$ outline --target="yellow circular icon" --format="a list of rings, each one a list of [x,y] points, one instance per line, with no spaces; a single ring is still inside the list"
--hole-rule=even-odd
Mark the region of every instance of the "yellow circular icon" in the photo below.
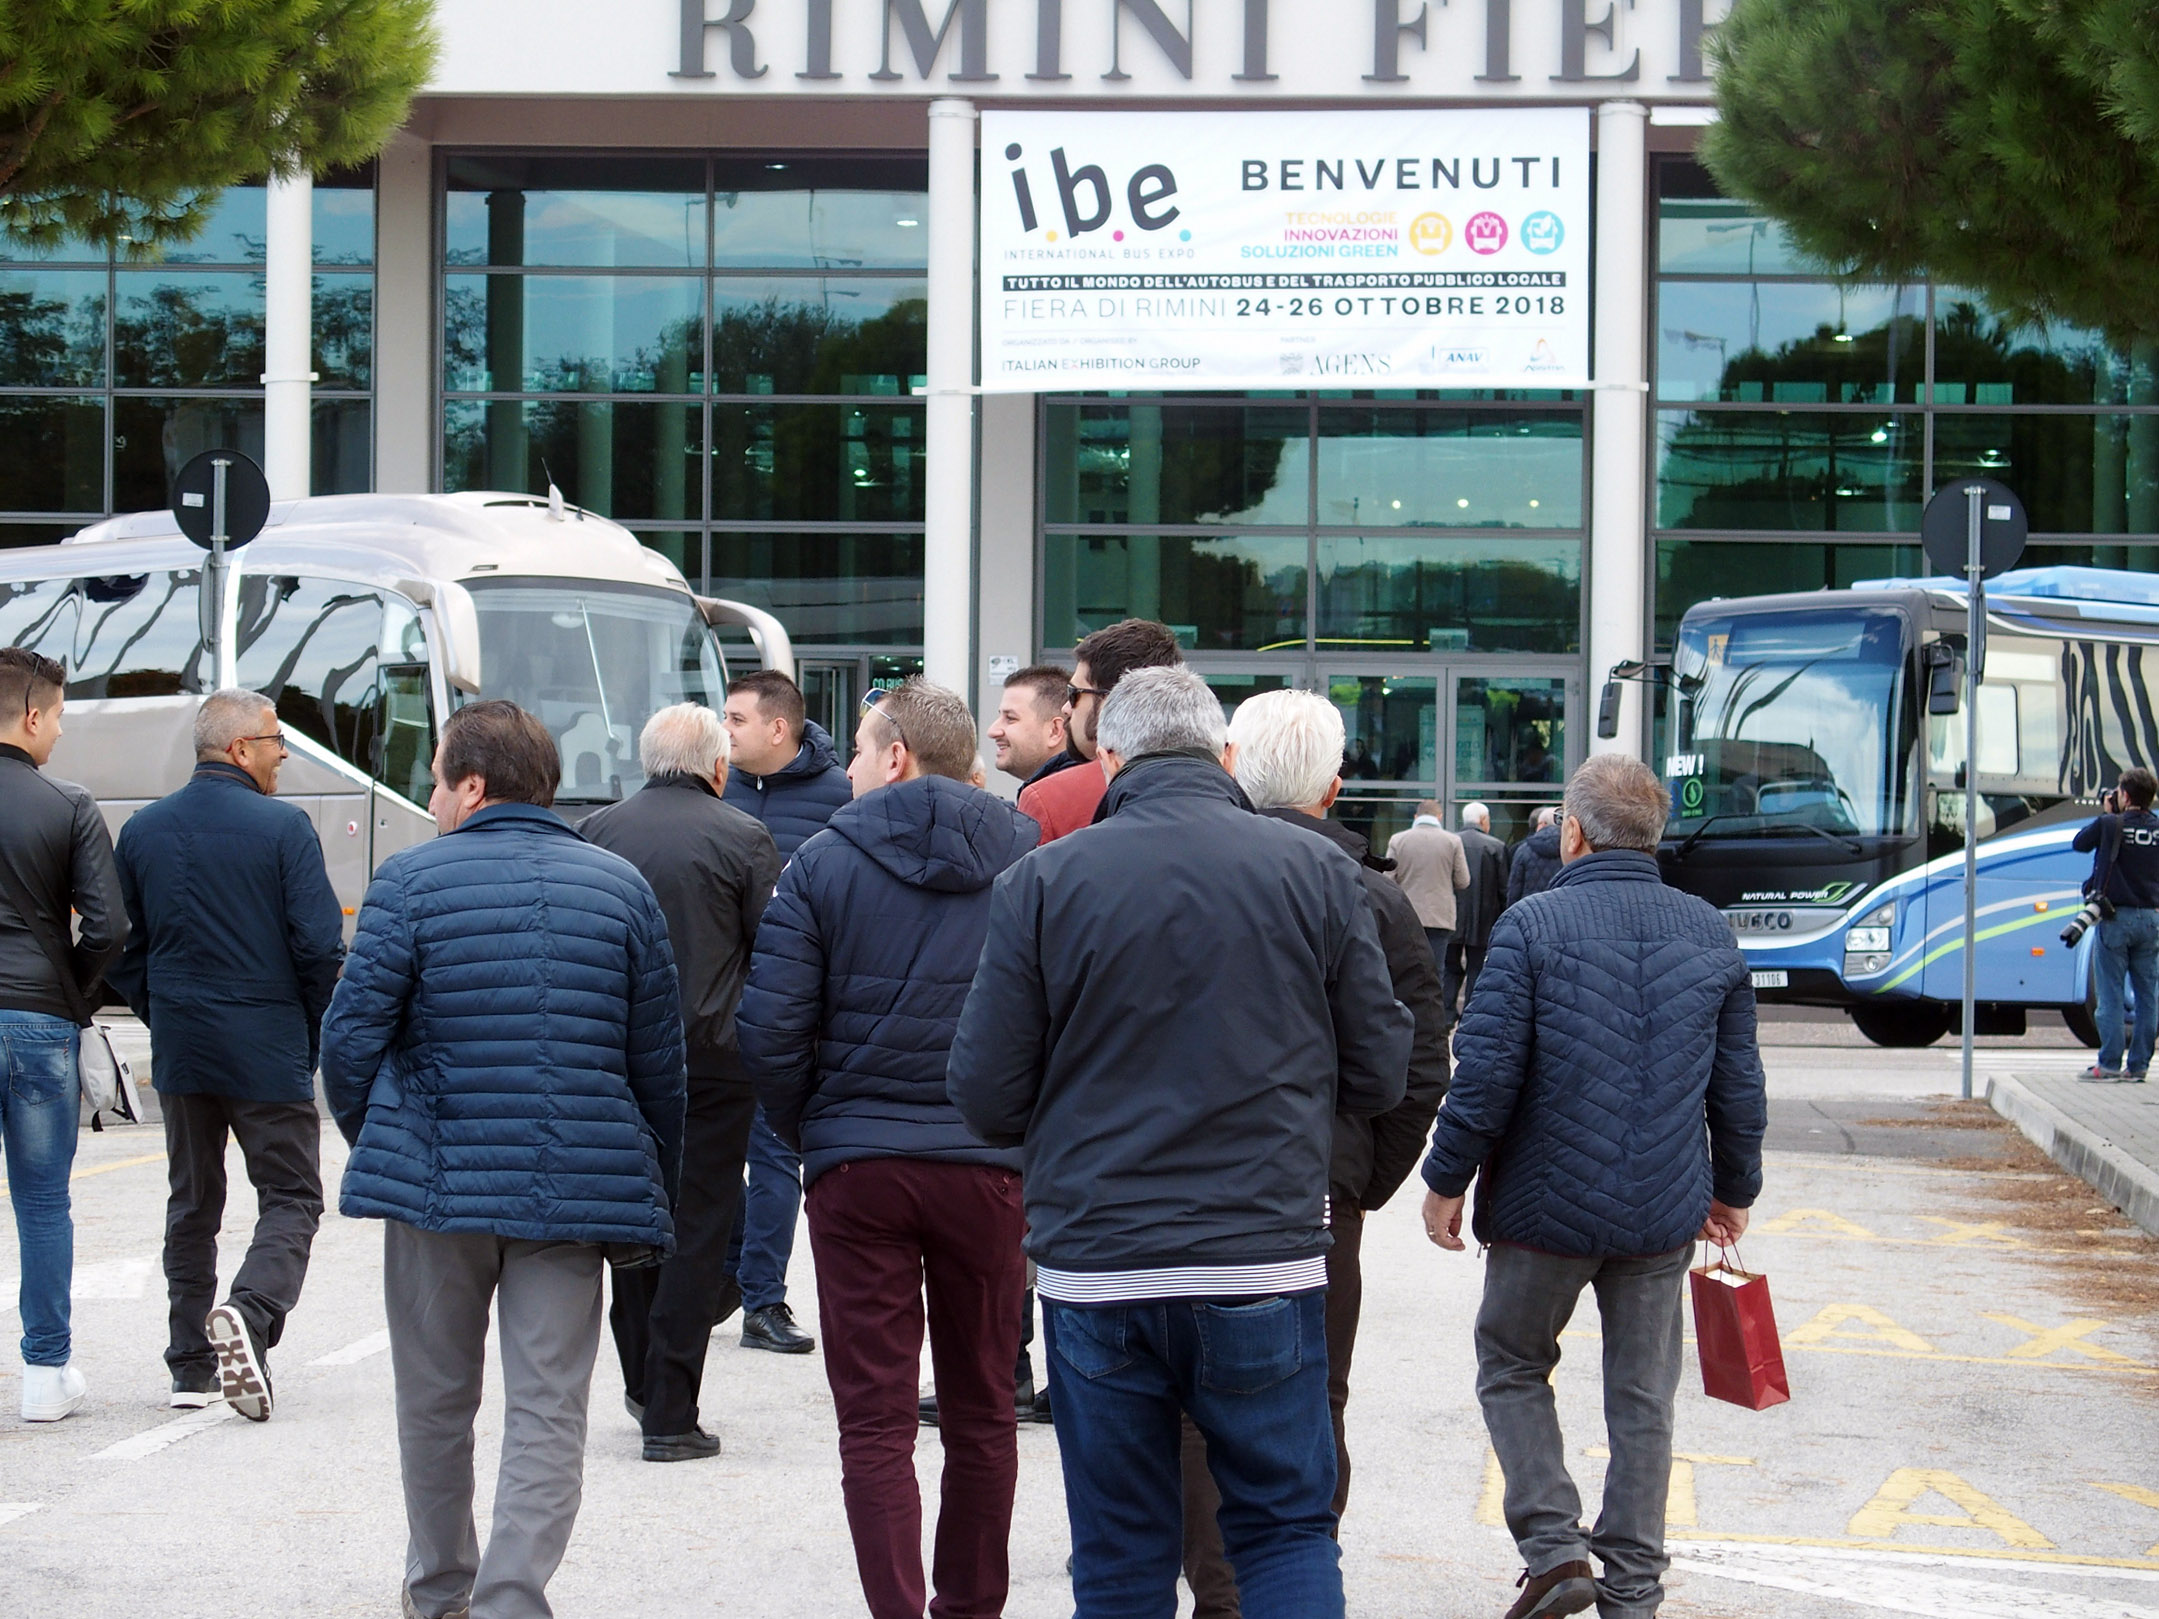
[[[1419,215],[1412,223],[1409,234],[1410,245],[1421,254],[1436,255],[1445,251],[1453,242],[1454,230],[1447,216],[1435,212]]]

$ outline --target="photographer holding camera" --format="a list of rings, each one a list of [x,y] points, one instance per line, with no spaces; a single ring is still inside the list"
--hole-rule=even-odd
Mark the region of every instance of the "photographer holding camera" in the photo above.
[[[2143,1083],[2159,1033],[2159,818],[2151,810],[2159,789],[2159,778],[2141,766],[2121,771],[2118,788],[2102,795],[2103,814],[2076,834],[2074,849],[2095,852],[2094,870],[2084,889],[2098,915],[2098,934],[2093,965],[2101,1046],[2096,1063],[2079,1077],[2098,1083]],[[2125,977],[2134,988],[2134,1026],[2123,1067]]]

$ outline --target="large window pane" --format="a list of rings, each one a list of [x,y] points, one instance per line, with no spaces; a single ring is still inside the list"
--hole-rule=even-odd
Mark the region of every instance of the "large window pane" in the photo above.
[[[927,259],[927,166],[924,158],[850,158],[722,159],[715,163],[715,263],[723,267],[907,268],[925,266]]]
[[[2003,480],[2021,496],[2034,531],[2076,533],[2159,533],[2159,415],[1940,415],[1935,418],[1934,480],[1937,487],[1960,477],[1979,475]]]
[[[260,184],[229,187],[211,203],[206,224],[190,242],[166,246],[158,255],[167,264],[261,264],[265,258],[267,192]]]
[[[908,395],[920,390],[926,369],[926,285],[921,281],[895,279],[763,278],[727,277],[715,282],[713,360],[716,390],[723,393]]]
[[[1658,527],[1892,532],[1916,530],[1925,495],[1921,487],[1923,431],[1919,415],[1707,411],[1659,415],[1657,522]]]
[[[1133,403],[1053,405],[1047,411],[1045,506],[1048,521],[1123,524],[1306,524],[1309,481],[1308,417],[1304,408]]]
[[[369,400],[314,400],[312,406],[311,492],[318,495],[364,493],[373,488],[372,406]]]
[[[104,509],[105,408],[101,398],[0,397],[0,511],[97,513]]]
[[[711,594],[761,607],[780,617],[796,644],[906,645],[923,640],[923,538],[919,535],[863,534],[755,534],[716,532],[711,537]]]
[[[1824,544],[1803,542],[1661,541],[1657,544],[1656,629],[1658,649],[1670,650],[1679,619],[1693,604],[1715,597],[1736,597],[1848,587],[1864,579],[1927,576],[1932,572],[1917,545]]]
[[[66,658],[69,674],[66,696],[71,699],[165,696],[206,690],[198,595],[199,570],[100,577],[83,581],[73,644]]]
[[[104,271],[0,271],[0,386],[100,386],[104,383],[107,277]]]
[[[192,456],[209,449],[238,448],[260,464],[263,457],[263,406],[261,400],[118,397],[113,402],[114,489],[112,509],[120,513],[169,507],[171,481]]]
[[[550,265],[608,267],[695,267],[705,262],[706,229],[703,162],[694,159],[470,156],[449,160],[446,205],[446,258],[453,265]]]
[[[1053,647],[1075,643],[1093,630],[1129,617],[1153,618],[1171,625],[1183,645],[1198,650],[1303,650],[1308,563],[1304,536],[1113,536],[1053,534],[1045,538],[1044,641]]]
[[[1566,679],[1549,677],[1475,676],[1455,680],[1455,782],[1558,786],[1564,780],[1566,696]]]
[[[80,525],[72,523],[52,524],[9,521],[0,523],[0,548],[13,548],[56,543],[79,531]],[[0,644],[14,644],[8,642],[4,631],[0,631]]]
[[[653,392],[678,394],[701,391],[703,382],[702,285],[696,278],[526,275],[448,276],[446,289],[445,386],[454,391],[521,392]]]
[[[1340,526],[1396,525],[1434,527],[1575,528],[1582,522],[1582,417],[1577,413],[1327,408],[1320,413],[1318,460],[1320,524]]]
[[[1435,679],[1371,675],[1329,675],[1326,680],[1327,695],[1344,719],[1345,753],[1341,772],[1346,791],[1353,791],[1358,783],[1369,781],[1431,782],[1437,780],[1439,738]]]
[[[673,520],[701,516],[702,495],[696,470],[702,448],[698,405],[558,401],[452,401],[445,405],[444,489],[484,489],[543,494],[551,480],[571,503],[611,518]]]
[[[315,179],[312,190],[312,244],[315,265],[361,265],[373,263],[375,246],[375,166],[372,162],[361,168]]]
[[[1795,282],[1685,282],[1660,285],[1658,310],[1657,391],[1659,399],[1796,403],[1885,403],[1915,401],[1925,362],[1924,289]]]
[[[713,516],[718,519],[857,522],[921,521],[923,517],[923,417],[920,405],[870,405],[716,406],[713,411]]]
[[[1580,649],[1580,541],[1480,540],[1393,534],[1318,539],[1318,637],[1322,649],[1572,652]]]
[[[117,279],[114,348],[115,381],[121,387],[259,387],[264,367],[264,289],[261,275],[244,272],[175,273],[122,270]]]
[[[374,276],[363,274],[315,275],[313,291],[313,368],[317,374],[316,385],[324,389],[364,391],[371,386]]]
[[[2145,344],[2132,351],[2111,345],[2101,333],[2061,324],[2043,328],[2006,322],[1989,307],[1983,295],[1963,289],[1937,286],[1933,295],[1936,326],[1933,403],[1952,405],[2159,403],[2152,373],[2152,350]]]
[[[1666,158],[1657,163],[1659,199],[1659,269],[1669,272],[1814,275],[1827,269],[1807,258],[1792,245],[1781,226],[1766,218],[1748,204],[1721,196],[1705,168],[1690,159]]]

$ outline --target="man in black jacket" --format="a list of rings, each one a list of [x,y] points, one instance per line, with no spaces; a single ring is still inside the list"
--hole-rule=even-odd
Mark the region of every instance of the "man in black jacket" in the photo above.
[[[2089,1082],[2144,1082],[2159,1033],[2159,817],[2152,812],[2159,779],[2142,766],[2121,771],[2117,788],[2103,796],[2104,813],[2076,833],[2073,849],[2095,853],[2094,871],[2086,891],[2104,895],[2114,913],[2099,922],[2092,967],[2101,1044],[2096,1061],[2080,1076]],[[2124,1057],[2124,982],[2135,988],[2135,1026]]]
[[[1002,1614],[1009,1589],[1008,1534],[1018,1469],[1012,1384],[1023,1282],[1018,1154],[972,1136],[945,1093],[946,1054],[987,933],[991,882],[1036,845],[1037,826],[1004,801],[966,783],[974,766],[975,726],[962,697],[914,678],[862,714],[850,776],[856,797],[789,863],[761,930],[740,1017],[742,1049],[773,1129],[802,1152],[828,1377],[838,1418],[846,1508],[866,1604],[873,1619]],[[923,1585],[920,1502],[914,1463],[916,1396],[926,1312],[940,1401],[944,1470],[934,1558],[935,1601]]]
[[[1561,864],[1560,833],[1555,810],[1548,806],[1537,811],[1534,831],[1513,850],[1506,887],[1506,904],[1510,906],[1545,890],[1558,874]]]
[[[1448,946],[1442,974],[1443,997],[1451,1023],[1474,990],[1484,959],[1492,929],[1505,906],[1509,867],[1507,846],[1490,833],[1490,809],[1479,801],[1463,806],[1459,835],[1470,872],[1470,885],[1461,895],[1457,929]]]
[[[96,803],[84,788],[41,774],[61,735],[65,672],[59,663],[24,649],[0,647],[0,1123],[20,1252],[19,1313],[23,1331],[22,1417],[27,1421],[59,1421],[80,1406],[87,1384],[71,1361],[70,1301],[73,1241],[69,1181],[80,1121],[77,1061],[78,1025],[87,1022],[104,972],[128,933],[108,834]],[[80,934],[70,939],[70,911],[80,916]]]
[[[1332,1505],[1338,1518],[1347,1505],[1351,1471],[1344,1418],[1361,1303],[1361,1241],[1364,1215],[1385,1205],[1420,1159],[1448,1081],[1447,1021],[1439,976],[1418,911],[1390,873],[1393,861],[1372,855],[1365,837],[1325,815],[1340,792],[1345,733],[1340,711],[1316,693],[1283,689],[1254,696],[1239,706],[1230,724],[1227,765],[1259,813],[1314,832],[1356,861],[1397,999],[1416,1019],[1404,1101],[1383,1116],[1337,1114],[1329,1179],[1329,1230],[1334,1242],[1327,1255],[1326,1346],[1338,1477]],[[1223,1557],[1216,1515],[1221,1505],[1196,1428],[1185,1423],[1185,1573],[1195,1597],[1195,1619],[1232,1619],[1240,1611],[1235,1583]]]
[[[132,932],[112,982],[150,1027],[167,1147],[169,1190],[164,1261],[170,1303],[168,1361],[174,1407],[200,1408],[221,1391],[241,1416],[266,1421],[274,1404],[266,1360],[301,1292],[322,1207],[315,1086],[320,1030],[343,960],[342,916],[314,827],[303,810],[273,798],[286,749],[276,708],[260,693],[228,688],[205,698],[194,719],[195,772],[185,787],[136,813],[122,829],[116,856]],[[228,1134],[239,1142],[258,1201],[258,1221],[225,1303],[214,1308]]]
[[[728,737],[717,714],[697,703],[663,708],[647,722],[638,744],[646,783],[634,796],[588,817],[579,828],[586,839],[630,861],[651,884],[664,914],[678,973],[688,1054],[688,1096],[682,1180],[674,1208],[675,1252],[661,1265],[615,1270],[610,1322],[624,1376],[627,1405],[642,1425],[644,1460],[666,1462],[718,1455],[721,1440],[700,1426],[698,1399],[710,1335],[740,1302],[740,1292],[723,1268],[738,1206],[755,1098],[740,1062],[734,1021],[758,925],[781,866],[774,839],[759,820],[721,801],[728,772]]]
[[[1128,673],[1103,705],[1096,738],[1110,781],[1095,823],[1035,853],[997,881],[987,941],[947,1069],[950,1095],[973,1132],[993,1146],[1018,1145],[1074,1543],[1074,1591],[1081,1619],[1170,1601],[1181,1553],[1180,1410],[1199,1425],[1222,1497],[1221,1530],[1238,1584],[1254,1612],[1340,1619],[1343,1602],[1332,1500],[1337,1479],[1324,1359],[1298,1347],[1324,1342],[1328,1191],[1335,1114],[1385,1115],[1403,1101],[1414,1019],[1396,1000],[1356,864],[1313,833],[1256,814],[1221,765],[1223,712],[1201,678],[1177,666]]]

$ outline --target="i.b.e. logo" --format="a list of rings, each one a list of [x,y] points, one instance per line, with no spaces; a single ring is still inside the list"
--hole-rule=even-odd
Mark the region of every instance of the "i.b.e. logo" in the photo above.
[[[1505,247],[1509,235],[1507,223],[1498,213],[1480,212],[1472,217],[1464,228],[1464,238],[1471,250],[1481,255],[1496,254]]]
[[[1533,254],[1548,255],[1558,251],[1564,239],[1564,227],[1558,215],[1549,211],[1539,211],[1529,215],[1523,220],[1520,233],[1523,246]]]

